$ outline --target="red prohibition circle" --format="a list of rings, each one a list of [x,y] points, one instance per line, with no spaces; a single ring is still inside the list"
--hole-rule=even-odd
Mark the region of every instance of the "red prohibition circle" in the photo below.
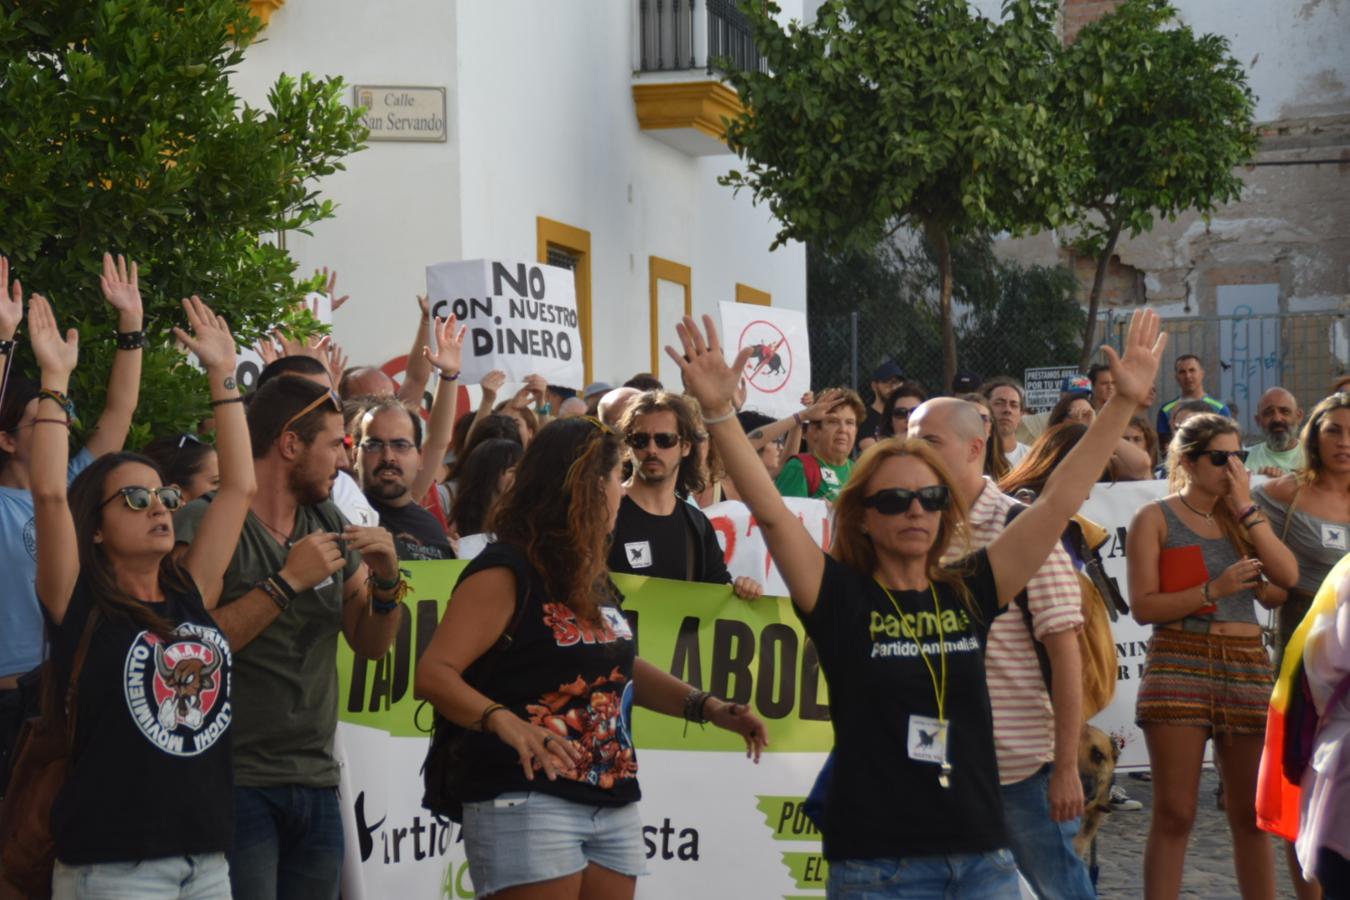
[[[766,362],[762,357],[759,364],[746,380],[760,392],[766,394],[776,393],[786,387],[791,378],[793,367],[793,356],[792,349],[786,337],[778,326],[766,320],[754,320],[747,324],[740,334],[738,341],[738,352],[744,349],[746,336],[750,329],[757,325],[765,325],[774,331],[780,339],[772,349],[772,354],[777,355],[781,348],[787,347],[787,370],[782,382],[777,387],[771,388],[762,387],[755,382],[755,377]]]

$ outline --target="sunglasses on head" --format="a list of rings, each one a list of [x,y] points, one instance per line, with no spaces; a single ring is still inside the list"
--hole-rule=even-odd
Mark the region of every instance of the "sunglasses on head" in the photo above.
[[[653,441],[659,449],[670,449],[680,444],[680,436],[676,433],[635,433],[626,435],[625,442],[635,450],[645,450]]]
[[[167,486],[156,488],[150,488],[142,486],[128,486],[120,489],[101,504],[101,509],[121,497],[127,506],[134,511],[143,511],[149,509],[155,496],[159,498],[161,504],[169,511],[177,510],[182,504],[182,490],[175,486]]]
[[[290,430],[292,425],[320,406],[325,402],[331,402],[335,412],[341,414],[343,410],[342,402],[338,394],[330,388],[286,421],[281,430],[282,434]]]
[[[1217,467],[1223,467],[1227,465],[1230,456],[1236,456],[1240,462],[1246,463],[1249,451],[1245,450],[1229,451],[1216,450],[1208,451],[1196,451],[1190,454],[1193,459],[1198,459],[1202,457],[1207,457],[1212,464]]]
[[[863,506],[871,508],[884,515],[898,515],[907,512],[912,506],[914,499],[918,500],[922,509],[928,512],[944,511],[950,503],[950,492],[946,485],[934,485],[914,490],[896,488],[879,491],[865,498]]]

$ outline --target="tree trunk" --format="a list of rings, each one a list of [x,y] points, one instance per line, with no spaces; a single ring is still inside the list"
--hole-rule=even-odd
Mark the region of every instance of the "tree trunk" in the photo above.
[[[1094,341],[1096,321],[1099,309],[1100,298],[1106,272],[1121,230],[1121,225],[1117,223],[1112,225],[1108,235],[1108,239],[1097,261],[1094,279],[1090,294],[1082,349],[1078,366],[1080,372],[1086,372],[1091,363],[1091,359],[1098,346]]]
[[[950,241],[945,226],[927,223],[926,230],[929,240],[936,254],[940,283],[939,307],[941,324],[943,356],[943,392],[950,391],[957,371],[957,355],[952,306],[953,278]]]

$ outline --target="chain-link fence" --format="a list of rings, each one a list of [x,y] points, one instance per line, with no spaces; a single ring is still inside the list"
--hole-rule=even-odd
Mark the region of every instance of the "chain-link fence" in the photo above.
[[[1343,313],[1319,312],[1260,315],[1180,317],[1163,319],[1163,328],[1171,335],[1158,378],[1158,402],[1152,411],[1178,393],[1173,374],[1176,357],[1187,354],[1198,356],[1205,370],[1208,393],[1228,403],[1246,433],[1256,432],[1252,419],[1258,399],[1265,390],[1277,386],[1290,390],[1306,411],[1327,394],[1334,378],[1350,369],[1350,323]],[[812,317],[811,347],[813,388],[844,384],[862,390],[865,396],[873,369],[888,356],[910,377],[934,392],[942,386],[942,347],[931,328],[919,328],[900,317],[867,317],[856,313],[844,316]],[[1036,328],[1030,328],[1001,342],[964,342],[958,333],[958,372],[969,372],[983,378],[1005,373],[1021,379],[1026,368],[1074,364],[1074,358],[1056,358],[1037,347]],[[1128,314],[1110,310],[1098,319],[1098,339],[1120,348],[1128,323]]]

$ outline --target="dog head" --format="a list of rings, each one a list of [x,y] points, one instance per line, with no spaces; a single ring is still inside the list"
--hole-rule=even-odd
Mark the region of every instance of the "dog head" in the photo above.
[[[1079,757],[1079,772],[1083,787],[1086,809],[1096,808],[1106,812],[1111,811],[1109,797],[1116,764],[1119,754],[1119,748],[1107,733],[1093,726],[1085,724],[1080,734]]]

